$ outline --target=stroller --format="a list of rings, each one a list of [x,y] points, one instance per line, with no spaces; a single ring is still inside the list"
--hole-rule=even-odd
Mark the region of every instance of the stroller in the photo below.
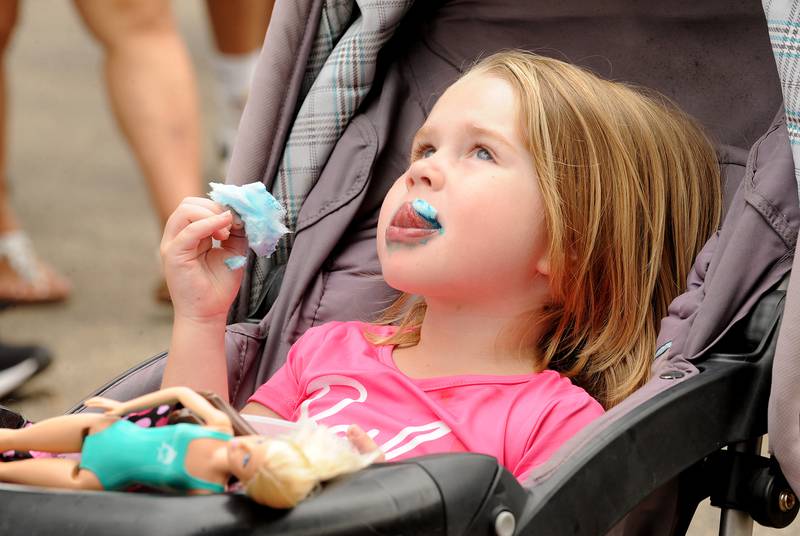
[[[378,207],[389,184],[402,172],[411,138],[439,95],[476,56],[514,46],[568,59],[609,77],[660,89],[703,123],[718,140],[727,210],[724,225],[698,256],[687,292],[676,299],[662,325],[651,382],[572,439],[522,486],[491,457],[467,454],[434,456],[372,467],[336,481],[288,513],[265,509],[238,495],[181,497],[110,493],[56,493],[0,484],[0,528],[4,533],[161,534],[605,534],[684,534],[698,502],[710,496],[713,504],[723,507],[722,534],[744,534],[752,520],[775,528],[789,524],[798,512],[798,503],[780,469],[800,488],[797,420],[799,399],[791,393],[791,348],[797,347],[794,317],[800,314],[789,279],[800,220],[792,150],[799,119],[789,90],[783,113],[781,87],[761,6],[753,2],[711,0],[697,5],[674,2],[644,7],[635,1],[485,2],[399,0],[391,2],[298,0],[277,4],[231,163],[230,179],[237,183],[264,181],[288,209],[293,235],[267,263],[250,259],[242,290],[231,312],[227,343],[230,398],[237,407],[281,364],[291,343],[309,327],[330,320],[367,319],[391,299],[391,290],[377,278],[363,276],[380,273],[373,245]],[[158,388],[164,353],[123,374],[96,393],[122,400]],[[799,25],[787,14],[770,15],[769,28],[777,44],[789,43]],[[768,414],[776,459],[761,458],[758,439],[767,432]],[[779,66],[794,55],[790,46],[775,51]],[[780,427],[787,411],[795,427]],[[25,518],[23,528],[10,523]],[[767,13],[781,9],[768,3]]]

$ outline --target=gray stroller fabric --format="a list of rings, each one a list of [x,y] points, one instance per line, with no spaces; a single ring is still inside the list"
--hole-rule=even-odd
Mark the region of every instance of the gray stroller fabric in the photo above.
[[[279,246],[274,258],[276,263],[285,264],[289,254],[293,233],[297,231],[299,210],[312,188],[337,141],[370,89],[375,75],[377,54],[393,33],[412,4],[412,0],[389,2],[341,0],[323,3],[321,21],[304,78],[306,84],[310,83],[285,144],[279,169],[270,190],[287,210],[287,225],[291,232]]]
[[[790,269],[800,223],[796,184],[793,178],[793,161],[784,116],[781,112],[769,130],[751,149],[743,178],[719,233],[709,241],[698,256],[688,283],[688,291],[674,300],[669,309],[669,316],[663,320],[656,347],[667,352],[669,358],[680,355],[691,359],[701,354],[716,342],[739,320],[745,315],[764,292],[777,284]]]
[[[770,439],[770,448],[778,460],[785,476],[795,492],[800,492],[800,389],[800,360],[797,355],[800,344],[800,277],[791,277],[787,292],[785,309],[774,360],[768,415],[768,428]],[[764,9],[769,27],[769,33],[784,95],[789,136],[795,164],[795,179],[800,183],[800,110],[800,56],[798,52],[800,45],[800,2],[785,0],[764,0]],[[800,259],[795,254],[794,269],[800,268]]]

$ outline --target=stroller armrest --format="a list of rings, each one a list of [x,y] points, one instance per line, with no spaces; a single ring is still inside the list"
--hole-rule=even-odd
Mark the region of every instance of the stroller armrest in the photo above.
[[[521,521],[525,527],[539,534],[597,535],[607,533],[629,512],[652,494],[680,475],[692,479],[692,487],[702,484],[700,491],[692,490],[694,505],[710,493],[711,487],[698,478],[703,459],[725,446],[760,436],[767,432],[767,410],[772,364],[785,292],[775,290],[763,297],[749,316],[707,355],[695,361],[700,373],[644,402],[597,433],[588,445],[567,459],[548,477],[532,488],[532,496]]]
[[[493,457],[471,454],[449,454],[373,466],[359,472],[331,481],[318,493],[289,511],[275,510],[257,504],[241,494],[230,494],[192,497],[159,495],[146,493],[45,491],[28,487],[0,484],[0,524],[3,534],[110,534],[138,536],[142,534],[229,534],[233,533],[282,534],[373,535],[377,533],[428,534],[457,535],[494,532],[495,517],[504,510],[519,515],[527,495],[511,474],[500,467]]]

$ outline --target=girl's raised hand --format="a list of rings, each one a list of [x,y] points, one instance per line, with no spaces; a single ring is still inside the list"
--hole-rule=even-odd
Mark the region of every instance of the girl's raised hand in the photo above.
[[[176,314],[199,321],[224,319],[241,283],[242,270],[230,270],[223,261],[232,256],[246,255],[247,243],[242,226],[229,210],[206,198],[185,198],[166,223],[160,249],[165,275]],[[212,238],[221,241],[221,248],[212,248]]]

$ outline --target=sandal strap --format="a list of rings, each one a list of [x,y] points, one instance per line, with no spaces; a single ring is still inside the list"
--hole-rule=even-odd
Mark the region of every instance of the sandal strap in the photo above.
[[[0,258],[7,258],[10,267],[24,279],[32,284],[39,280],[41,276],[36,254],[33,248],[33,244],[25,232],[18,230],[0,234]]]

